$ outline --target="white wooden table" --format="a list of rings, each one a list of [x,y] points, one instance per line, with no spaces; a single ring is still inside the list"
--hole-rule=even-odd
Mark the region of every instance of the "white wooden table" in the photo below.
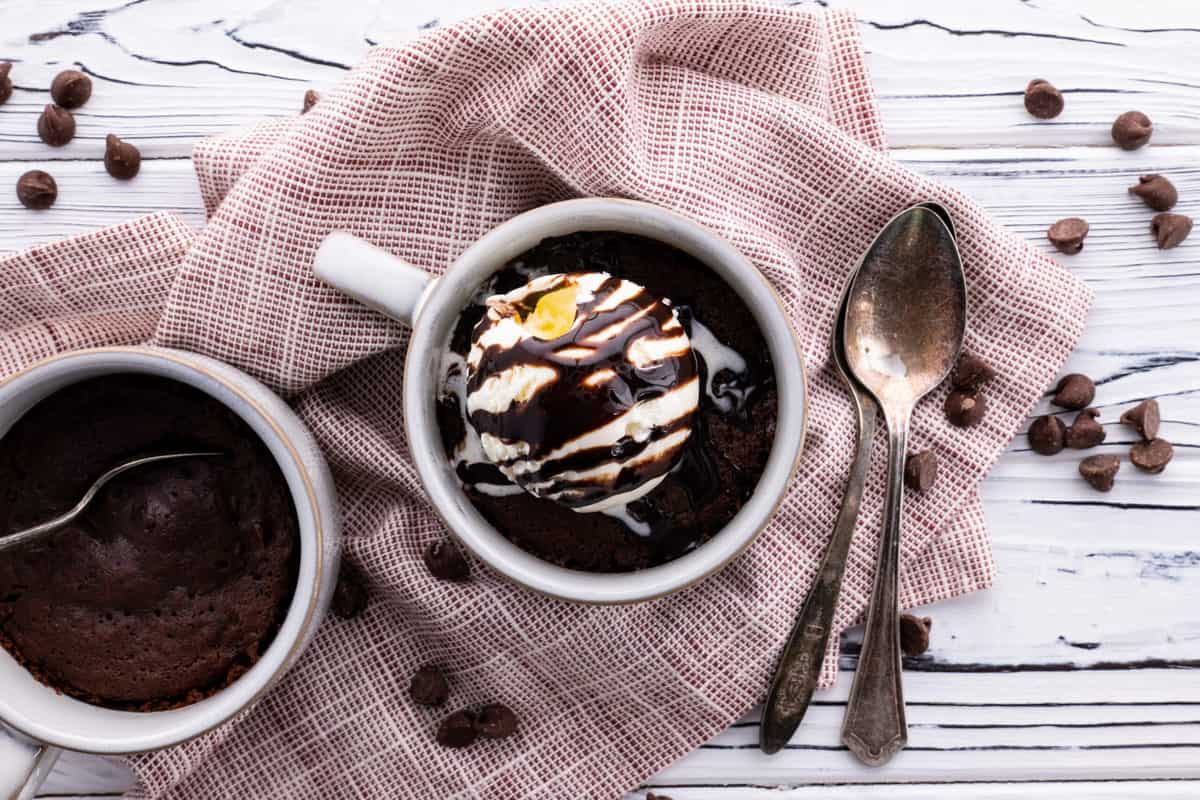
[[[1176,459],[1161,477],[1139,475],[1127,465],[1111,495],[1095,494],[1074,477],[1074,454],[1034,457],[1019,436],[982,487],[1000,571],[995,589],[927,610],[935,619],[933,650],[906,673],[911,746],[883,770],[863,769],[839,745],[836,737],[850,676],[819,698],[790,749],[772,759],[758,755],[753,715],[649,782],[679,800],[961,796],[1000,798],[1200,797],[1200,239],[1200,231],[1176,251],[1159,252],[1150,244],[1147,210],[1125,192],[1142,172],[1166,172],[1181,190],[1179,211],[1200,217],[1200,4],[1192,0],[992,0],[856,0],[893,154],[907,165],[964,189],[1015,231],[1048,250],[1043,231],[1055,219],[1080,214],[1093,225],[1085,251],[1065,262],[1098,293],[1087,332],[1069,366],[1096,377],[1113,453],[1129,447],[1129,432],[1112,423],[1116,407],[1150,395],[1162,398],[1165,436],[1176,444]],[[55,208],[35,219],[18,207],[11,188],[0,191],[0,252],[84,231],[159,209],[175,210],[198,227],[203,217],[188,158],[194,140],[269,116],[295,113],[307,88],[333,84],[370,44],[506,4],[500,0],[4,0],[0,58],[18,61],[16,94],[0,112],[0,188],[34,166],[56,174],[62,192]],[[37,141],[33,123],[52,75],[73,64],[94,75],[95,95],[78,114],[79,136],[70,146],[54,152]],[[123,767],[97,758],[66,756],[45,791],[52,795],[105,796],[129,784]],[[145,157],[140,177],[124,185],[109,179],[97,157],[110,130],[137,143]],[[1066,113],[1052,123],[1038,123],[1022,111],[1021,90],[1032,77],[1047,77],[1066,92]],[[1153,144],[1133,154],[1112,147],[1107,130],[1117,112],[1143,109],[1156,122]]]

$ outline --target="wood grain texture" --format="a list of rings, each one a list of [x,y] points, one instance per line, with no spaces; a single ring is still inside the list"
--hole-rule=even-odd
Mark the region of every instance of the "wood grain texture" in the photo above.
[[[1087,332],[1067,368],[1093,374],[1109,438],[1102,449],[1122,454],[1133,440],[1115,421],[1121,408],[1147,396],[1162,397],[1163,435],[1176,443],[1176,457],[1164,475],[1146,476],[1125,464],[1113,493],[1097,495],[1075,476],[1077,454],[1037,457],[1018,435],[982,488],[1000,571],[995,590],[936,606],[932,650],[906,667],[912,745],[885,770],[865,770],[839,747],[837,734],[850,675],[818,701],[789,749],[770,760],[757,754],[754,713],[649,782],[676,800],[835,798],[926,798],[948,792],[984,798],[1200,797],[1200,407],[1200,238],[1166,253],[1153,247],[1148,230],[1151,213],[1125,191],[1141,173],[1163,172],[1180,188],[1180,212],[1200,216],[1200,7],[1191,0],[1158,0],[1152,4],[1091,0],[961,2],[957,0],[831,0],[826,5],[856,8],[894,155],[910,167],[964,190],[1009,227],[1049,253],[1044,229],[1057,218],[1083,215],[1092,225],[1084,253],[1061,259],[1097,292]],[[176,210],[197,228],[204,220],[187,156],[196,138],[299,109],[305,89],[331,86],[371,43],[393,41],[508,3],[497,0],[340,0],[334,14],[319,0],[93,0],[10,0],[5,9],[0,59],[12,59],[17,92],[0,111],[0,188],[31,167],[45,167],[58,177],[61,199],[50,212],[26,212],[8,190],[0,191],[0,252],[96,228],[154,210]],[[65,149],[51,150],[38,141],[33,125],[52,75],[71,64],[94,75],[96,94],[79,114],[79,138]],[[123,767],[93,757],[66,755],[45,792],[61,795],[120,791],[130,779]],[[108,177],[98,159],[109,130],[138,143],[146,159],[138,179],[124,185]],[[1132,107],[1148,112],[1157,125],[1151,146],[1130,154],[1110,146],[1108,128],[1115,115]],[[1056,120],[1039,123],[1022,110],[1022,87],[1032,77],[1048,78],[1066,93],[1066,111]],[[855,634],[844,641],[843,668],[854,668]]]

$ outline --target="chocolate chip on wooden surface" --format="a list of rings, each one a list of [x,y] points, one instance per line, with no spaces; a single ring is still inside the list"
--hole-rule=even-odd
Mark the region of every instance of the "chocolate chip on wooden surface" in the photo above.
[[[1053,455],[1063,450],[1066,442],[1066,426],[1058,417],[1051,415],[1045,415],[1035,420],[1029,428],[1028,437],[1031,448],[1036,452],[1043,455]]]
[[[47,144],[54,147],[65,146],[75,135],[75,120],[71,112],[59,106],[51,104],[45,107],[37,122],[37,130],[40,138]]]
[[[1191,232],[1193,225],[1192,219],[1184,215],[1172,213],[1158,213],[1151,220],[1151,231],[1159,249],[1170,249],[1179,245]]]
[[[1138,184],[1130,187],[1128,191],[1141,198],[1146,205],[1156,211],[1162,212],[1167,211],[1175,205],[1178,199],[1178,192],[1172,183],[1165,177],[1159,174],[1141,175]]]
[[[1142,147],[1150,140],[1153,129],[1151,120],[1143,113],[1139,111],[1127,111],[1118,116],[1111,127],[1111,135],[1114,142],[1124,150],[1133,150]]]
[[[931,450],[921,452],[909,455],[906,461],[904,473],[904,481],[906,486],[915,491],[925,491],[932,487],[936,480],[938,472],[938,460],[935,452]]]
[[[66,70],[57,74],[53,80],[50,89],[51,95],[56,104],[66,109],[75,109],[85,104],[92,94],[92,81],[86,74],[77,70]]]
[[[932,620],[928,617],[919,617],[904,612],[899,619],[899,631],[901,648],[906,656],[915,657],[924,654],[929,648]]]
[[[307,112],[319,101],[320,97],[316,91],[309,89],[305,93],[301,112],[302,114]]]
[[[1081,460],[1079,467],[1080,475],[1094,488],[1100,491],[1106,492],[1111,490],[1120,467],[1120,459],[1112,455],[1094,455]]]
[[[470,711],[464,710],[453,713],[441,722],[437,731],[436,738],[439,745],[450,748],[462,748],[471,745],[476,739],[478,735],[474,722],[474,716]]]
[[[0,105],[6,103],[10,98],[13,92],[13,84],[11,80],[10,75],[12,64],[9,62],[0,62]]]
[[[369,594],[363,577],[359,571],[351,566],[347,562],[343,562],[340,568],[331,603],[331,609],[336,616],[345,619],[351,619],[358,616],[367,607],[369,600]]]
[[[1072,425],[1066,430],[1066,446],[1075,449],[1087,449],[1097,446],[1105,440],[1106,432],[1104,428],[1097,420],[1100,414],[1096,408],[1087,408],[1080,411]]]
[[[1064,101],[1061,92],[1049,82],[1043,79],[1033,79],[1026,87],[1024,97],[1024,104],[1028,113],[1040,119],[1050,119],[1058,116],[1063,111]]]
[[[456,581],[464,581],[468,579],[470,570],[469,563],[456,544],[448,539],[441,539],[431,542],[425,549],[423,559],[429,571],[433,576],[443,580]]]
[[[1061,219],[1050,226],[1047,232],[1047,238],[1059,252],[1066,254],[1078,254],[1083,248],[1085,239],[1089,231],[1090,227],[1085,219],[1072,217]]]
[[[17,182],[17,196],[22,205],[30,209],[40,210],[49,208],[55,202],[58,192],[56,182],[52,176],[41,170],[30,170],[21,175]]]
[[[1160,413],[1158,401],[1152,398],[1144,400],[1137,405],[1123,412],[1119,421],[1134,428],[1143,439],[1148,440],[1156,438],[1160,427]]]
[[[672,800],[672,798],[668,796],[654,793],[655,792],[650,792],[646,795],[645,800]]]
[[[1157,474],[1161,472],[1172,459],[1174,452],[1173,447],[1166,439],[1154,438],[1150,440],[1137,443],[1131,447],[1130,459],[1133,464],[1144,471]]]
[[[505,738],[515,733],[518,726],[518,719],[515,713],[509,708],[502,704],[495,703],[484,706],[475,713],[475,726],[478,733],[486,737],[496,739]]]
[[[1053,404],[1066,409],[1076,410],[1088,407],[1095,397],[1095,385],[1091,378],[1085,375],[1077,373],[1071,373],[1063,377],[1056,386],[1054,395],[1051,400]]]
[[[449,694],[449,684],[444,674],[437,668],[433,666],[425,666],[416,671],[410,680],[409,693],[413,701],[419,704],[429,706],[439,706],[445,703]]]
[[[988,363],[978,356],[967,354],[962,354],[951,373],[951,383],[954,388],[970,391],[976,391],[996,376],[996,372]]]
[[[986,400],[983,394],[979,392],[969,392],[961,390],[954,390],[949,393],[945,402],[944,409],[947,419],[957,427],[970,427],[981,421],[986,411]]]
[[[139,173],[141,158],[140,151],[133,145],[123,141],[113,134],[109,134],[106,138],[106,149],[104,160],[106,170],[114,178],[125,180],[135,177]]]

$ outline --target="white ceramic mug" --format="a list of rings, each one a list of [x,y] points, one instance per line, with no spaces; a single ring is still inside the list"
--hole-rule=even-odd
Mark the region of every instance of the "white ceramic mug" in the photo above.
[[[679,590],[717,571],[745,549],[766,524],[789,485],[802,448],[807,400],[802,359],[790,323],[774,291],[756,268],[730,244],[704,226],[656,205],[621,199],[587,198],[556,203],[528,211],[498,226],[465,251],[439,279],[346,232],[330,234],[318,251],[314,270],[319,277],[359,301],[412,327],[404,374],[403,409],[410,450],[427,493],[450,530],[474,554],[509,579],[534,590],[560,598],[591,603],[624,603],[651,599]],[[695,550],[662,565],[629,573],[591,573],[558,567],[517,547],[484,519],[467,497],[446,458],[435,415],[441,357],[459,315],[485,280],[508,262],[545,239],[582,231],[613,231],[644,236],[667,243],[695,257],[717,273],[753,312],[771,353],[778,392],[778,426],[766,468],[752,497],[717,535]]]
[[[48,359],[0,383],[0,437],[36,403],[63,387],[87,379],[115,373],[153,374],[188,384],[216,398],[242,418],[265,443],[283,473],[295,505],[299,522],[300,554],[296,588],[279,631],[258,662],[232,684],[206,699],[177,709],[151,712],[120,711],[89,704],[59,693],[39,682],[6,651],[0,648],[0,722],[10,731],[0,727],[0,797],[21,800],[32,798],[63,749],[106,755],[144,752],[178,744],[209,731],[257,701],[297,659],[322,621],[337,579],[340,551],[340,519],[332,477],[314,438],[286,404],[258,381],[227,365],[197,354],[158,348],[122,347],[71,352]]]

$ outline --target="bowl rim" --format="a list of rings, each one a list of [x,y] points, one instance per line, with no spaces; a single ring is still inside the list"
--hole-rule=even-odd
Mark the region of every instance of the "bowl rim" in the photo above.
[[[456,540],[508,581],[552,598],[595,605],[619,605],[650,601],[685,590],[722,569],[743,553],[771,521],[794,479],[802,455],[807,426],[809,396],[804,356],[790,319],[777,292],[753,263],[715,231],[674,211],[650,203],[620,198],[579,198],[536,207],[499,224],[469,247],[430,287],[422,301],[407,347],[403,389],[404,425],[414,463],[433,510]],[[482,517],[449,469],[433,409],[437,392],[434,382],[441,349],[468,296],[505,263],[543,239],[586,230],[613,230],[647,236],[690,254],[720,275],[750,308],[771,352],[779,398],[776,433],[766,467],[752,496],[719,532],[695,550],[663,564],[634,572],[600,573],[564,568],[541,559],[510,542]]]

